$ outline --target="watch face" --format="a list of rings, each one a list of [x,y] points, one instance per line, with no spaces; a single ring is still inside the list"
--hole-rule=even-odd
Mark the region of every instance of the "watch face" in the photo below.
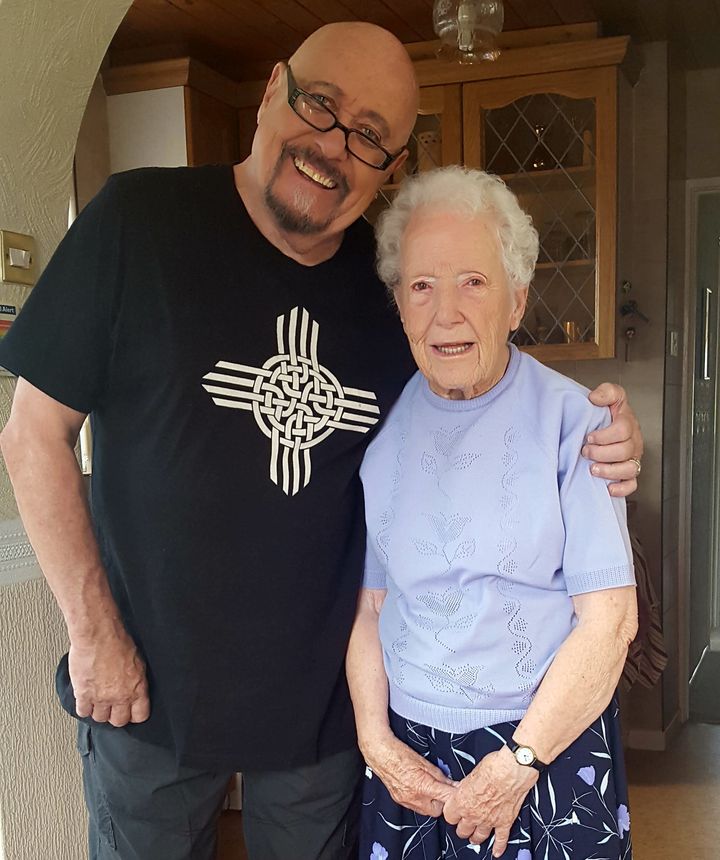
[[[527,766],[531,766],[535,760],[535,755],[532,749],[524,746],[521,746],[517,748],[515,755],[519,764]]]

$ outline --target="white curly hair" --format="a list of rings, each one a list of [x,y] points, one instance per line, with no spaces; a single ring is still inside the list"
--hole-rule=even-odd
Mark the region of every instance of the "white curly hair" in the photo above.
[[[532,279],[537,258],[539,245],[538,234],[529,215],[522,210],[515,195],[500,178],[482,171],[453,165],[417,174],[405,179],[390,207],[382,212],[375,227],[377,245],[376,260],[378,275],[393,295],[401,281],[401,249],[404,233],[413,215],[423,209],[465,214],[469,218],[487,214],[496,221],[503,263],[511,290],[527,287]]]

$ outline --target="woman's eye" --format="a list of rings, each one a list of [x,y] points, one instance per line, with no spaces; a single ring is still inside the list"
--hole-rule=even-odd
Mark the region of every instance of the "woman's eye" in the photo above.
[[[485,282],[482,278],[470,278],[467,282],[468,285],[474,287],[480,287],[484,286]]]
[[[428,290],[430,286],[427,282],[421,281],[419,282],[414,282],[411,286],[411,290],[414,292],[420,292]]]

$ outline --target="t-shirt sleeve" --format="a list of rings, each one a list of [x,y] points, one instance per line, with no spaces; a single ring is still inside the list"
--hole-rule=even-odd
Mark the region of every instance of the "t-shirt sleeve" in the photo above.
[[[118,177],[111,177],[101,191],[80,214],[56,250],[11,328],[0,343],[0,364],[58,401],[80,412],[90,413],[101,398],[106,386],[112,347],[114,309],[117,304],[122,272],[121,250],[125,241]]]
[[[567,591],[572,595],[635,584],[631,547],[627,528],[625,499],[610,496],[607,487],[609,482],[593,476],[590,472],[590,462],[581,455],[581,448],[588,433],[609,425],[610,413],[608,409],[593,406],[588,402],[579,406],[574,402],[570,415],[565,414],[559,452],[558,473],[560,501],[565,531],[565,542],[563,556],[563,570]]]
[[[374,535],[368,530],[366,541],[366,551],[363,584],[363,588],[376,589],[383,589],[387,588],[386,572],[385,568],[380,559],[379,552]]]

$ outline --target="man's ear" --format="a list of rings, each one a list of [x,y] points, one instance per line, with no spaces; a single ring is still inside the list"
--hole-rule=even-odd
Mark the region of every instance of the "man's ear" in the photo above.
[[[394,173],[404,164],[407,159],[409,155],[409,151],[406,147],[402,153],[398,156],[396,160],[392,162],[387,172],[388,174],[388,178]]]
[[[258,123],[273,97],[278,91],[283,81],[286,67],[285,63],[279,62],[274,67],[265,89],[262,100],[257,112],[257,119]]]

